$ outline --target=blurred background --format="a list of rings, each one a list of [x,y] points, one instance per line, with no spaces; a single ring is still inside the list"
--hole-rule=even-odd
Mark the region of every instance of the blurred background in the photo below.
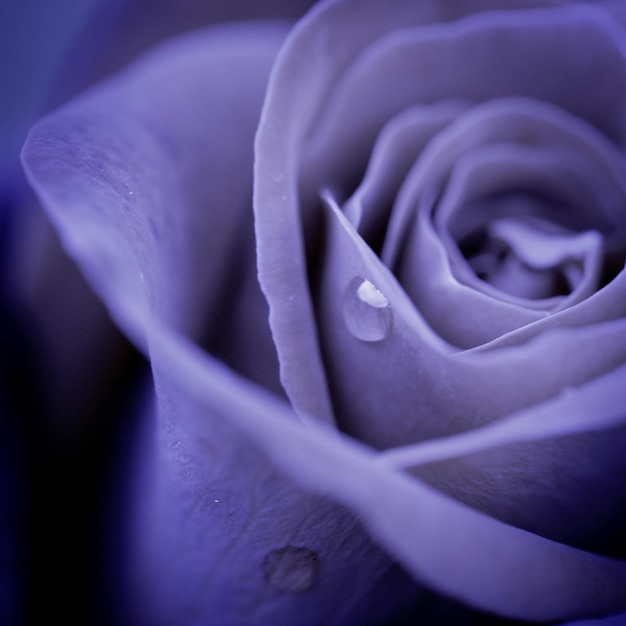
[[[3,173],[7,176],[7,169],[13,168],[28,128],[43,111],[57,77],[61,72],[74,42],[93,14],[101,0],[4,0],[0,7],[0,161]]]
[[[62,477],[59,448],[48,434],[52,426],[42,408],[45,402],[41,381],[42,361],[35,346],[39,343],[38,330],[29,328],[26,293],[17,287],[16,250],[23,249],[22,235],[33,231],[20,219],[28,213],[30,224],[44,223],[25,189],[19,162],[19,153],[29,127],[48,108],[52,93],[73,46],[93,15],[99,0],[4,0],[0,6],[0,623],[8,625],[34,622],[34,614],[35,597],[40,595],[42,603],[48,603],[48,593],[40,593],[53,569],[49,557],[54,557],[53,551],[40,548],[55,534],[62,543],[68,540],[60,533],[55,503],[63,507],[63,496],[52,495]],[[41,480],[39,471],[53,466],[59,469],[49,475],[52,481]],[[59,588],[51,582],[49,587],[54,595]],[[61,572],[62,562],[55,565]]]

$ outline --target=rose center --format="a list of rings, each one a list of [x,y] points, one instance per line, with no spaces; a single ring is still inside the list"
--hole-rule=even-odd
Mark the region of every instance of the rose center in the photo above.
[[[568,295],[578,287],[583,279],[590,255],[598,246],[600,240],[591,233],[575,233],[535,219],[509,219],[498,219],[467,237],[459,245],[459,249],[476,276],[498,290],[514,296],[531,299],[541,299]]]

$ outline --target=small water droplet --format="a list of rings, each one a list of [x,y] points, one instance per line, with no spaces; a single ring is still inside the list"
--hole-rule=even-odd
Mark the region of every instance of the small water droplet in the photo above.
[[[273,586],[283,591],[294,592],[303,592],[311,588],[315,582],[319,567],[319,559],[316,553],[304,547],[289,546],[269,551],[265,556],[262,562],[262,569],[266,579]]]
[[[381,341],[390,335],[392,324],[392,313],[389,302],[382,292],[370,281],[356,276],[349,284],[344,294],[342,311],[345,323],[348,329],[353,336],[363,341],[370,342]]]
[[[222,502],[218,499],[214,499],[214,501],[213,499],[214,503],[218,503]]]

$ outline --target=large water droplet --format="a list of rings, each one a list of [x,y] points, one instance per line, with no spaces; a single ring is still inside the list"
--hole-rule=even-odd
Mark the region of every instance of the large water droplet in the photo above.
[[[295,592],[302,592],[311,588],[315,582],[319,566],[319,559],[316,553],[304,547],[287,546],[268,552],[263,559],[262,568],[265,576],[269,583],[282,591]]]
[[[344,294],[342,311],[345,323],[348,329],[353,336],[363,341],[370,342],[375,342],[383,340],[390,334],[392,325],[392,313],[389,302],[382,292],[370,281],[356,276],[349,284]]]

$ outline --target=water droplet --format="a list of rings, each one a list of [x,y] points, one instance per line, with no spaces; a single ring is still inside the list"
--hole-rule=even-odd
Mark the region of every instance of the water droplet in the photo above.
[[[344,295],[342,312],[347,328],[353,336],[363,341],[370,342],[381,341],[390,335],[392,323],[392,313],[389,302],[382,292],[370,281],[356,276],[348,286]]]
[[[262,562],[262,569],[266,579],[273,586],[283,591],[294,592],[303,592],[311,588],[315,582],[319,567],[319,559],[316,553],[304,547],[287,546],[267,552]]]
[[[214,501],[213,499],[214,503],[218,503],[222,502],[218,499],[214,499]]]

